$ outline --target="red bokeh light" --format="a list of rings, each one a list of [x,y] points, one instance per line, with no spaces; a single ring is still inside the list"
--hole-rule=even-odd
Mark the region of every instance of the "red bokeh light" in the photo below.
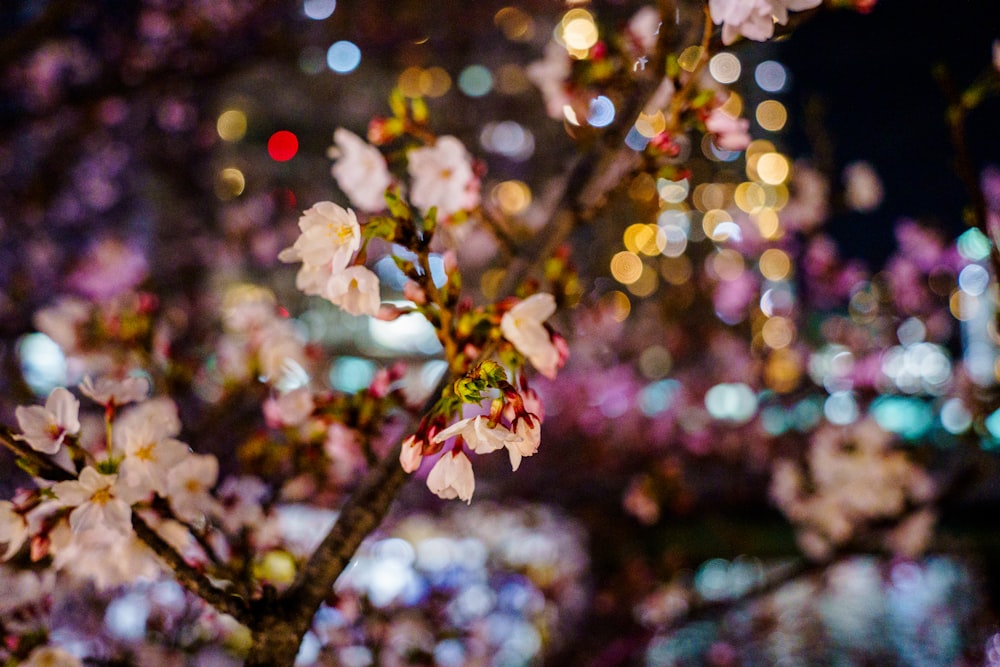
[[[268,141],[267,147],[269,155],[273,160],[281,162],[287,161],[294,157],[298,150],[298,140],[295,134],[286,130],[281,130],[273,134]]]

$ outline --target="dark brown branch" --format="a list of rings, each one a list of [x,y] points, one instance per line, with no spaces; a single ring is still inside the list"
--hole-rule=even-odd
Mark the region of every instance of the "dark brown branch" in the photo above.
[[[21,459],[27,462],[36,471],[38,476],[49,481],[67,481],[77,479],[75,474],[63,468],[47,457],[27,446],[17,439],[11,430],[4,425],[0,425],[0,443]]]
[[[181,555],[170,545],[134,510],[132,516],[132,525],[139,538],[166,563],[176,578],[184,587],[210,604],[221,612],[232,616],[241,623],[248,625],[252,622],[249,607],[244,599],[227,593],[213,584],[204,574],[185,561]]]

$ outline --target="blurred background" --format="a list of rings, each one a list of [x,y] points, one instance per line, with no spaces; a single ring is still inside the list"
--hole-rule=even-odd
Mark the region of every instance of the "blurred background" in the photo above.
[[[738,93],[755,141],[744,155],[688,142],[683,165],[691,174],[690,208],[667,208],[688,226],[664,224],[653,176],[629,176],[568,240],[576,287],[554,325],[570,340],[572,359],[557,381],[535,383],[546,404],[542,449],[512,476],[503,461],[477,460],[477,491],[471,508],[441,502],[413,481],[322,610],[300,656],[301,664],[578,665],[945,665],[1000,664],[997,450],[1000,440],[992,318],[988,239],[969,227],[970,210],[1000,212],[1000,106],[995,95],[969,106],[957,144],[948,106],[993,76],[1000,9],[992,0],[968,0],[945,8],[882,0],[877,3],[832,3],[794,18],[794,31],[772,43],[735,43],[709,73]],[[161,368],[157,389],[176,398],[191,447],[219,455],[225,474],[248,470],[279,487],[298,472],[276,464],[295,445],[268,431],[260,403],[277,389],[231,361],[248,339],[228,315],[248,299],[274,304],[306,351],[300,373],[322,388],[350,395],[401,358],[412,395],[430,392],[443,368],[433,331],[406,317],[389,323],[350,316],[294,290],[294,268],[276,262],[277,253],[295,240],[299,213],[321,199],[348,203],[330,175],[332,132],[342,126],[364,137],[371,118],[387,115],[391,90],[426,101],[433,132],[458,136],[483,165],[483,201],[517,223],[524,239],[547,224],[544,216],[573,157],[613,140],[621,117],[588,134],[550,116],[530,73],[567,8],[563,3],[142,0],[86,3],[13,0],[0,8],[0,418],[12,425],[14,406],[40,401],[52,387],[113,368]],[[876,422],[921,470],[902,472],[904,486],[926,474],[933,486],[934,532],[915,549],[885,548],[877,519],[866,536],[828,551],[821,565],[772,485],[778,460],[805,460],[817,434]],[[169,581],[56,594],[53,581],[23,584],[8,570],[8,589],[54,599],[45,611],[59,641],[100,664],[239,664],[239,631],[199,610]],[[495,299],[509,259],[485,229],[464,235],[459,257],[468,294],[476,304]],[[341,491],[317,494],[324,508],[310,509],[286,486],[280,528],[303,545],[343,499]],[[610,44],[644,5],[636,2],[584,2]],[[700,4],[666,4],[676,17],[669,43],[679,51],[700,37]],[[8,499],[26,479],[9,457],[1,458],[0,492]],[[703,222],[710,211],[723,211],[745,237],[717,237]],[[402,299],[402,284],[388,263],[372,261],[390,297]],[[590,70],[574,73],[579,92],[609,84]],[[926,508],[913,491],[903,518]],[[389,423],[386,439],[405,433],[402,420]],[[681,236],[645,231],[655,221]]]

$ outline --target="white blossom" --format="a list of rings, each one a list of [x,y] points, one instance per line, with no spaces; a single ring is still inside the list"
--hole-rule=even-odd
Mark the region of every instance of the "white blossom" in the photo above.
[[[334,133],[335,147],[331,147],[331,152],[336,152],[337,158],[330,171],[338,184],[353,204],[363,211],[376,212],[384,210],[386,206],[384,197],[386,189],[392,184],[393,180],[386,163],[385,159],[377,148],[369,144],[355,134],[343,128],[338,128]]]
[[[469,503],[474,492],[475,482],[471,462],[463,452],[459,451],[445,452],[438,460],[430,472],[427,479],[427,485],[430,491],[444,499],[452,499],[457,497]]]
[[[81,471],[78,480],[59,482],[51,488],[61,506],[74,508],[69,517],[70,526],[74,533],[96,531],[116,533],[123,536],[131,533],[131,505],[123,499],[116,485],[118,475],[104,475],[88,465]]]
[[[127,500],[134,502],[147,497],[153,492],[165,495],[167,475],[170,469],[188,455],[189,449],[186,444],[167,436],[154,421],[138,422],[134,421],[126,424],[124,428],[119,424],[115,432],[115,439],[119,441],[119,449],[125,455],[120,464],[118,473],[119,491]]]
[[[525,356],[540,373],[551,379],[555,378],[559,362],[559,353],[542,323],[556,311],[555,298],[549,293],[540,293],[531,296],[515,305],[501,318],[501,330],[505,338],[512,343],[519,352]]]
[[[823,0],[709,0],[709,9],[714,23],[723,25],[723,44],[730,45],[741,35],[751,40],[762,41],[769,39],[773,35],[775,23],[786,24],[788,20],[788,11],[799,11],[817,7]]]
[[[352,315],[369,315],[373,316],[378,314],[381,303],[378,276],[364,266],[353,266],[333,275],[327,283],[324,296],[334,304]]]
[[[346,209],[332,202],[324,201],[316,204],[304,212],[298,222],[301,234],[292,246],[279,253],[279,259],[284,262],[303,262],[303,269],[307,274],[308,280],[302,280],[307,286],[314,287],[322,282],[322,276],[328,277],[344,270],[348,265],[355,251],[359,250],[361,238],[360,226],[353,210]],[[306,291],[307,295],[317,292]]]
[[[434,145],[412,150],[408,156],[408,170],[412,180],[410,196],[412,203],[425,212],[436,206],[440,217],[446,217],[458,211],[475,208],[479,203],[478,180],[473,172],[471,159],[463,144],[455,136],[440,136]]]
[[[119,380],[109,377],[102,377],[95,383],[89,375],[83,379],[79,386],[81,392],[99,404],[107,406],[121,406],[129,403],[144,401],[148,396],[150,389],[149,381],[143,377],[129,377]]]
[[[517,437],[507,429],[498,425],[490,427],[488,417],[480,415],[475,417],[460,420],[438,433],[433,439],[433,443],[441,443],[450,438],[457,436],[461,436],[472,450],[478,454],[490,453],[504,447]]]
[[[191,522],[200,520],[205,513],[214,511],[217,505],[209,492],[216,482],[218,475],[218,462],[215,456],[194,454],[187,457],[171,469],[167,476],[167,495],[174,513],[181,519]]]
[[[508,450],[512,470],[516,471],[519,467],[522,457],[530,457],[536,453],[540,444],[540,421],[536,419],[530,425],[526,419],[520,418],[517,423],[515,430],[515,438],[505,444]]]
[[[65,388],[57,387],[49,394],[45,406],[18,406],[14,412],[23,435],[14,436],[18,439],[25,441],[32,449],[47,454],[55,454],[59,450],[67,435],[75,435],[80,432],[79,411],[79,401]]]
[[[0,560],[7,560],[17,553],[28,537],[29,533],[27,524],[23,515],[15,511],[14,505],[10,501],[0,500],[0,544],[6,543],[7,547],[4,553],[0,556]]]
[[[549,41],[546,46],[543,60],[533,62],[528,65],[525,71],[527,77],[540,91],[543,97],[547,114],[551,119],[562,120],[564,116],[564,107],[572,102],[566,91],[566,83],[571,73],[571,61],[566,49],[555,41]]]

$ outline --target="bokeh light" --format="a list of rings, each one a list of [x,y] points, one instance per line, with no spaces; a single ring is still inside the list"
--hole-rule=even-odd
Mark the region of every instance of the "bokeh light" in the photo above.
[[[327,64],[330,69],[337,73],[344,74],[352,72],[359,66],[361,59],[361,51],[359,47],[352,42],[345,40],[335,42],[327,51]]]
[[[489,69],[481,65],[469,65],[461,71],[458,78],[458,85],[460,90],[469,97],[481,97],[487,94],[492,90],[493,84],[493,77]]]
[[[336,8],[336,0],[304,0],[303,5],[303,13],[309,18],[315,20],[323,20],[329,18],[334,12]]]
[[[763,129],[774,132],[782,131],[787,121],[788,114],[786,109],[782,103],[775,100],[766,100],[758,105],[756,109],[755,116],[757,122]]]
[[[741,63],[737,56],[728,52],[723,52],[717,54],[710,59],[709,64],[709,71],[712,77],[721,84],[729,84],[733,83],[739,79],[741,72]]]
[[[611,124],[615,117],[615,107],[611,100],[605,96],[601,95],[591,100],[589,109],[588,122],[592,127],[605,127]]]
[[[785,88],[787,81],[787,73],[785,67],[776,61],[770,60],[759,63],[755,69],[754,76],[756,82],[759,87],[766,92],[775,93],[780,92]]]
[[[235,109],[230,109],[219,115],[216,126],[219,137],[228,142],[235,142],[241,140],[245,135],[247,128],[247,117],[243,111]]]
[[[267,150],[270,157],[275,161],[282,162],[290,160],[295,156],[298,151],[299,145],[297,136],[290,131],[284,130],[280,130],[271,135],[267,144]]]

